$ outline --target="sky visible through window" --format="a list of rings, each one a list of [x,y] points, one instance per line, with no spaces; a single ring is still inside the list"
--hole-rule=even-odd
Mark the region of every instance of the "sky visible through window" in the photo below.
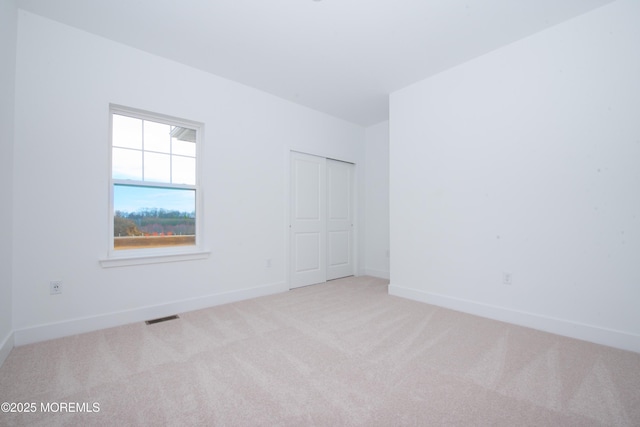
[[[143,187],[123,185],[116,185],[114,188],[114,210],[124,212],[137,212],[143,209],[161,208],[167,210],[191,214],[195,212],[195,191],[191,190],[183,190],[148,187]]]

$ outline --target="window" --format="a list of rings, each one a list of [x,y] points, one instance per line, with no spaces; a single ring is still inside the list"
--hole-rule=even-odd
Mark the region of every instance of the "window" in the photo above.
[[[140,111],[111,106],[111,123],[110,248],[110,255],[115,257],[128,256],[148,256],[186,253],[195,251],[201,247],[201,205],[197,163],[202,126],[196,123]]]

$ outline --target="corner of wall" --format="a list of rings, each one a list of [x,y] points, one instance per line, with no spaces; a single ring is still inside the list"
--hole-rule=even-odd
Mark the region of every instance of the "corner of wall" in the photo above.
[[[1,144],[3,154],[0,159],[0,180],[3,184],[0,190],[0,198],[5,204],[0,214],[0,222],[8,232],[0,240],[0,366],[4,361],[14,346],[14,334],[12,328],[13,314],[12,297],[13,291],[13,239],[12,235],[13,225],[13,196],[14,192],[13,161],[15,126],[15,89],[18,13],[17,4],[15,0],[0,2],[0,57],[3,65],[0,69],[0,91],[3,95],[0,101],[0,129],[2,129]]]
[[[389,280],[390,278],[390,272],[387,270],[382,270],[366,269],[365,271],[365,275],[379,278]]]

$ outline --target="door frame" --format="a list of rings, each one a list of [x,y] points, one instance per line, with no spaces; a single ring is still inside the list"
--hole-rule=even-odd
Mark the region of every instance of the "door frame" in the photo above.
[[[290,211],[291,207],[291,167],[290,169],[291,155],[293,152],[315,156],[350,163],[354,165],[353,187],[353,247],[352,251],[353,261],[353,272],[354,276],[359,276],[359,252],[360,246],[359,242],[360,238],[359,234],[359,179],[359,168],[358,163],[354,160],[328,154],[292,148],[286,148],[284,155],[284,164],[286,168],[284,188],[286,197],[284,202],[285,220],[284,228],[285,242],[285,271],[286,289],[291,291],[291,231],[290,227],[291,223]]]

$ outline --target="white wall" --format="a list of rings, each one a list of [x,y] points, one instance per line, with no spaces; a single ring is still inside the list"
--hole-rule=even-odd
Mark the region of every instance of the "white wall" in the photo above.
[[[620,0],[394,93],[391,97],[391,293],[621,348],[640,351],[640,44],[640,1]],[[512,274],[512,285],[502,284],[504,272]]]
[[[364,129],[247,87],[53,22],[27,12],[19,11],[14,181],[15,196],[14,287],[14,324],[16,344],[99,328],[287,289],[286,260],[287,254],[288,150],[294,149],[359,163],[364,159]],[[114,103],[205,123],[203,174],[205,205],[205,238],[211,257],[204,260],[104,269],[98,263],[107,253],[108,167],[108,103]],[[63,280],[63,295],[50,297],[48,287],[50,280]],[[272,268],[265,268],[265,259],[272,259]]]
[[[389,147],[389,122],[385,121],[365,129],[365,162],[366,178],[365,209],[366,213],[365,226],[366,243],[365,248],[365,274],[389,279]]]
[[[2,224],[2,236],[0,240],[0,366],[13,346],[12,321],[12,212],[13,185],[12,187],[14,123],[14,91],[17,25],[17,12],[15,0],[0,0],[0,61],[2,65],[0,69],[0,149],[2,153],[0,157],[0,181],[4,185],[0,185],[0,198],[2,205],[0,212],[0,224]]]

